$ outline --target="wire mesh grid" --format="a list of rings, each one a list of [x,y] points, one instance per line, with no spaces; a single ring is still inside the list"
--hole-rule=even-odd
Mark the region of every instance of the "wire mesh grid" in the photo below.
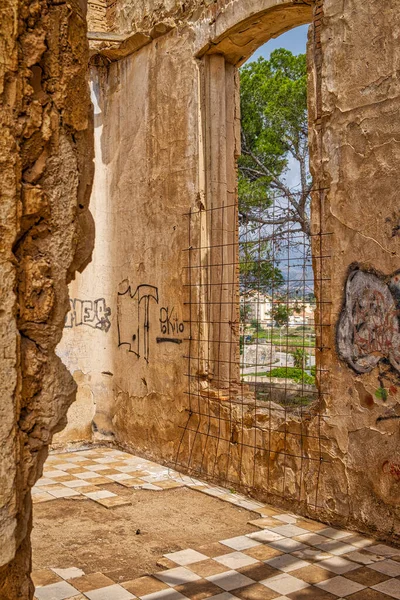
[[[321,212],[324,190],[312,190],[313,214],[310,232],[294,230],[292,225],[282,226],[274,216],[278,210],[280,215],[290,208],[280,196],[270,201],[268,222],[252,220],[241,213],[236,203],[193,210],[186,216],[188,222],[187,271],[186,281],[189,335],[187,339],[187,389],[188,407],[176,459],[176,466],[229,487],[245,489],[259,496],[281,498],[319,508],[319,482],[329,460],[328,439],[325,433],[326,403],[329,387],[329,371],[324,357],[330,345],[329,254],[329,232],[323,231]]]
[[[187,365],[188,416],[183,428],[176,465],[229,486],[238,486],[276,496],[296,499],[318,507],[318,487],[322,463],[327,461],[321,424],[326,417],[324,398],[328,372],[320,355],[328,348],[329,302],[324,296],[325,285],[330,279],[323,263],[330,257],[324,238],[329,235],[320,229],[309,237],[269,225],[268,229],[240,218],[238,206],[233,205],[190,212],[188,216],[187,279],[189,318]],[[314,298],[318,287],[318,306]]]

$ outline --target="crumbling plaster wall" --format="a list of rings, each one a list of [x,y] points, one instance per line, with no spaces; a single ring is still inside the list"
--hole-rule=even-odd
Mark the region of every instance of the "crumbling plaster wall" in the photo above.
[[[345,524],[395,539],[400,533],[398,500],[400,483],[398,371],[394,360],[399,343],[395,324],[386,342],[378,347],[372,340],[387,322],[394,322],[395,289],[380,306],[381,324],[376,323],[376,295],[372,287],[359,301],[367,341],[355,341],[354,324],[340,325],[355,293],[348,290],[354,269],[377,274],[381,286],[393,286],[392,276],[398,269],[398,110],[399,18],[395,0],[387,0],[383,11],[381,0],[319,0],[315,2],[280,0],[236,0],[207,2],[146,2],[117,2],[114,30],[131,36],[128,42],[104,44],[96,77],[101,114],[97,158],[106,179],[95,194],[96,221],[104,232],[104,240],[99,239],[95,255],[101,252],[101,272],[93,268],[74,282],[73,296],[89,302],[87,324],[67,327],[59,352],[75,365],[76,376],[93,395],[82,399],[92,420],[93,439],[110,439],[130,449],[169,463],[188,454],[206,470],[215,464],[215,445],[209,445],[204,459],[202,445],[193,449],[193,440],[182,438],[182,427],[188,419],[187,350],[188,293],[185,249],[189,243],[185,213],[203,201],[203,132],[199,124],[202,107],[201,68],[204,53],[224,55],[227,64],[239,65],[262,42],[296,25],[315,20],[310,35],[310,143],[314,181],[313,233],[323,232],[320,245],[314,244],[314,254],[328,257],[316,264],[318,282],[316,292],[323,303],[319,321],[320,365],[324,368],[321,420],[311,414],[303,421],[294,416],[289,425],[295,430],[326,438],[320,449],[311,441],[307,453],[321,451],[325,462],[308,467],[305,487],[299,491],[296,471],[304,466],[291,460],[286,493],[290,506],[332,522]],[[267,417],[246,411],[234,419],[250,441],[256,433],[267,443],[261,424]],[[249,452],[244,460],[245,470],[252,473],[255,459],[257,479],[252,492],[266,498],[266,464]],[[361,352],[380,355],[378,365],[366,372],[355,371],[348,357]],[[95,313],[94,301],[103,298],[109,310],[109,330]],[[286,423],[276,422],[276,448],[282,448]],[[209,404],[214,433],[220,410],[217,399]],[[283,471],[275,464],[271,473],[279,488]],[[238,447],[232,443],[232,464],[242,462]],[[223,454],[214,475],[224,476]],[[319,491],[318,507],[312,507],[316,487]],[[73,359],[70,350],[75,346],[83,350]],[[235,437],[227,424],[221,435]],[[194,428],[208,427],[206,422],[194,422]],[[163,323],[164,316],[172,314],[175,318]],[[234,162],[234,148],[226,160]],[[165,337],[175,338],[173,342],[156,340]],[[96,389],[102,389],[97,405]]]
[[[74,399],[76,386],[66,368],[55,354],[55,346],[59,342],[68,305],[68,284],[76,269],[83,268],[90,258],[94,235],[94,227],[88,208],[93,166],[91,107],[88,93],[87,72],[88,49],[86,38],[85,5],[75,0],[68,3],[43,1],[6,0],[0,7],[0,148],[1,181],[0,240],[1,258],[0,280],[1,300],[0,319],[2,355],[0,377],[1,398],[0,419],[0,596],[2,600],[30,599],[33,594],[30,572],[31,488],[40,476],[53,433],[64,426],[67,408]]]

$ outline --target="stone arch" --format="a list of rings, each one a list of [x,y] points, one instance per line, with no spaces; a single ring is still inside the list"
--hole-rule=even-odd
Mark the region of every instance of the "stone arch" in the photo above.
[[[211,28],[208,21],[203,30],[207,32],[207,36],[198,36],[198,45],[197,56],[201,57],[205,54],[223,54],[227,62],[239,66],[248,59],[255,50],[270,39],[279,35],[295,27],[312,22],[314,1],[303,0],[234,0],[218,13]]]

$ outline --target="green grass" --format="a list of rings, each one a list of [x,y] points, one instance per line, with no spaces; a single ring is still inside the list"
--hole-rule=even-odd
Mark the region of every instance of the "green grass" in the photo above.
[[[286,347],[288,346],[295,347],[301,347],[305,346],[308,351],[313,349],[315,341],[315,333],[312,327],[307,329],[300,327],[291,329],[289,333],[287,330],[281,332],[280,329],[276,328],[266,330],[262,329],[257,332],[253,329],[252,335],[254,344],[257,340],[266,339],[274,345]]]
[[[262,377],[263,376],[270,377],[283,378],[290,379],[300,384],[302,383],[311,385],[315,385],[315,377],[305,372],[301,369],[293,367],[278,367],[268,371],[255,373],[254,376]]]

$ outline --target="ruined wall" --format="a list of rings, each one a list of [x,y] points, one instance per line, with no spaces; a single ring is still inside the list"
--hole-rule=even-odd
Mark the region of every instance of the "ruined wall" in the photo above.
[[[234,0],[224,2],[172,4],[155,2],[117,3],[118,32],[132,34],[131,42],[113,42],[101,51],[103,60],[93,76],[99,107],[96,149],[100,178],[94,195],[97,227],[101,229],[93,265],[71,286],[71,297],[78,299],[58,351],[82,386],[81,400],[86,412],[71,418],[69,441],[105,439],[173,465],[177,459],[188,470],[201,466],[204,476],[233,481],[259,497],[283,503],[302,512],[395,539],[400,533],[397,499],[399,495],[398,288],[398,218],[397,203],[398,175],[398,49],[396,38],[399,21],[394,0],[389,0],[382,11],[380,0],[353,0],[344,7],[342,1]],[[313,217],[314,251],[317,276],[316,294],[322,303],[317,320],[322,397],[317,411],[281,416],[254,407],[224,404],[218,394],[196,398],[197,408],[189,405],[187,376],[189,343],[187,321],[191,319],[187,275],[188,247],[208,237],[207,225],[200,223],[196,239],[190,239],[185,215],[224,192],[216,185],[211,192],[206,179],[223,172],[222,159],[231,175],[235,158],[233,135],[218,138],[218,127],[223,125],[226,95],[234,80],[234,69],[264,41],[292,27],[313,20],[309,46],[310,145],[314,180]],[[214,54],[219,80],[211,79],[215,102],[208,106],[204,83],[207,57]],[[210,166],[206,137],[220,139],[218,165]],[[285,448],[288,457],[283,464],[256,450],[254,440],[277,455]],[[201,443],[204,432],[229,441]],[[169,31],[157,37],[153,32],[158,23],[167,23]],[[182,434],[190,417],[192,433]],[[248,448],[242,451],[237,441],[239,435]],[[298,451],[312,458],[305,464]],[[226,117],[226,132],[232,124]]]
[[[322,322],[333,324],[325,333],[326,350],[321,360],[330,373],[326,431],[335,443],[329,451],[335,463],[331,474],[327,474],[329,509],[388,534],[399,535],[400,453],[400,404],[398,356],[398,291],[396,273],[400,267],[398,227],[399,143],[397,133],[399,126],[399,89],[398,69],[400,53],[396,38],[400,23],[397,2],[386,2],[383,10],[380,1],[339,3],[334,0],[324,0],[318,32],[321,53],[316,65],[315,84],[319,93],[313,114],[314,120],[311,136],[312,166],[315,185],[318,189],[314,201],[322,204],[322,217],[327,235],[320,250],[333,258],[324,264],[324,296],[333,303],[322,315]],[[318,227],[317,214],[313,226]]]
[[[30,566],[31,488],[40,475],[52,434],[64,425],[66,412],[75,395],[75,385],[66,368],[56,356],[54,350],[61,337],[68,300],[67,283],[77,268],[83,268],[91,255],[94,229],[88,207],[93,167],[90,106],[86,74],[88,55],[84,4],[73,0],[69,4],[39,0],[32,2],[7,0],[1,5],[0,32],[0,100],[1,228],[0,245],[2,257],[0,275],[1,304],[0,319],[2,355],[0,381],[1,392],[0,427],[0,597],[4,600],[28,599],[32,597],[33,587],[29,577]]]

